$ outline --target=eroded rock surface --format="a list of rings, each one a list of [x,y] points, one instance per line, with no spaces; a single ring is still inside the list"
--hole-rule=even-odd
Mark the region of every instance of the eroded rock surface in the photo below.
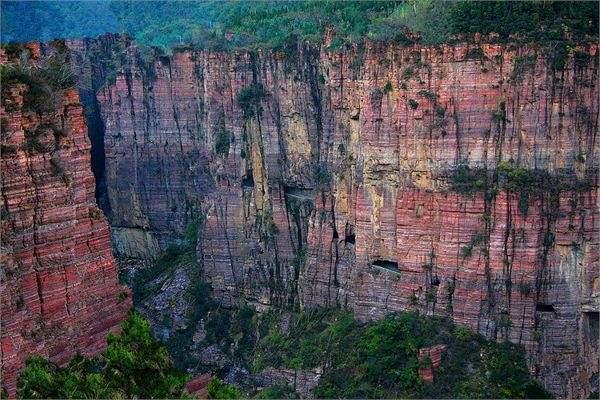
[[[63,364],[76,354],[93,355],[105,349],[107,332],[117,329],[131,305],[129,290],[119,284],[116,262],[112,255],[109,228],[105,217],[96,204],[94,194],[94,178],[90,166],[90,145],[84,111],[75,88],[56,94],[55,110],[45,112],[32,111],[24,98],[30,89],[27,85],[3,82],[0,115],[2,128],[1,229],[1,357],[2,385],[11,396],[15,395],[17,375],[29,355],[47,356],[51,361]],[[4,50],[0,50],[2,62],[8,62]],[[39,55],[39,47],[33,46],[32,55]]]
[[[273,53],[217,53],[180,48],[171,56],[143,53],[121,36],[107,36],[95,41],[69,41],[75,66],[89,85],[97,112],[106,159],[99,174],[105,178],[104,206],[116,233],[112,238],[122,256],[140,257],[176,240],[195,213],[207,214],[197,253],[205,279],[211,284],[213,296],[227,306],[242,298],[260,308],[293,305],[349,305],[362,321],[380,317],[389,312],[416,308],[428,314],[445,315],[490,338],[508,339],[526,346],[531,371],[549,390],[560,396],[582,397],[590,393],[598,365],[599,256],[598,171],[598,57],[596,45],[582,45],[565,58],[562,69],[541,48],[480,43],[438,47],[375,45],[370,43],[337,53],[302,44]],[[568,182],[587,182],[583,185],[547,185],[529,196],[495,185],[502,165],[569,177]],[[453,190],[452,179],[461,164],[486,171],[486,180],[472,183],[478,190],[466,193]],[[111,68],[92,60],[122,54]]]

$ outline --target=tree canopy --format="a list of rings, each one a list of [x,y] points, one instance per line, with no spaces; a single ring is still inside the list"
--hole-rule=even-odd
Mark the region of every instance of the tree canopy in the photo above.
[[[75,356],[66,367],[61,368],[41,357],[34,357],[27,360],[26,366],[18,378],[18,394],[20,398],[40,399],[49,398],[178,398],[187,397],[183,390],[185,384],[189,379],[188,375],[175,369],[166,348],[153,339],[149,323],[136,312],[131,312],[128,317],[122,324],[122,331],[119,335],[109,334],[107,338],[108,345],[106,349],[99,357],[89,358]]]
[[[598,2],[548,1],[509,2],[505,1],[477,2],[473,1],[449,2],[430,0],[343,1],[326,0],[278,1],[273,0],[247,1],[226,0],[222,1],[115,1],[111,0],[82,2],[12,1],[2,1],[2,42],[88,37],[108,32],[127,33],[142,44],[168,48],[175,45],[190,44],[218,49],[233,48],[271,48],[280,46],[290,39],[300,39],[320,43],[325,28],[333,28],[336,33],[336,44],[361,41],[365,36],[373,40],[403,42],[407,40],[406,31],[418,32],[420,42],[432,44],[450,41],[456,34],[498,33],[498,40],[517,39],[531,41],[561,40],[565,38],[581,40],[587,37],[598,38]]]

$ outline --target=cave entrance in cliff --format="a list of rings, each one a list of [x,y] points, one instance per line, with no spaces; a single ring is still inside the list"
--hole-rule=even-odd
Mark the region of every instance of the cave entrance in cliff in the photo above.
[[[584,321],[584,326],[587,331],[586,336],[589,340],[591,347],[597,351],[599,349],[600,331],[600,312],[589,311],[583,313]]]
[[[536,305],[536,311],[539,312],[553,313],[556,311],[553,305],[550,304],[538,303]]]
[[[398,263],[393,261],[381,259],[378,259],[373,261],[372,265],[375,267],[382,268],[396,273],[400,273],[400,271],[398,267]]]
[[[248,174],[242,178],[242,183],[241,181],[242,188],[254,188],[255,184],[254,183],[253,175],[250,173]]]
[[[313,189],[295,186],[291,186],[285,185],[284,188],[284,194],[287,198],[292,200],[307,201],[314,201],[315,193]]]

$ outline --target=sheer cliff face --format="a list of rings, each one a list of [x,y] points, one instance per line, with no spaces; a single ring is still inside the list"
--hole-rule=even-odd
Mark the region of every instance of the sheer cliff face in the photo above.
[[[417,309],[430,314],[445,315],[489,337],[506,338],[526,346],[532,372],[553,392],[562,396],[584,396],[598,372],[599,221],[598,208],[598,48],[582,46],[569,56],[550,59],[540,49],[486,44],[430,47],[368,46],[340,53],[300,46],[273,53],[227,54],[182,50],[170,57],[145,55],[121,38],[108,36],[96,41],[68,43],[88,90],[96,90],[97,113],[103,123],[104,166],[105,192],[116,250],[123,256],[138,257],[153,253],[177,237],[194,214],[206,214],[198,255],[215,297],[228,305],[241,298],[259,306],[345,304],[366,320],[396,310]],[[535,190],[500,185],[502,169],[527,174],[537,172],[564,178],[531,183]],[[98,55],[108,57],[117,48],[124,49],[113,83],[109,69],[92,62]],[[467,190],[455,190],[459,165],[468,165],[484,175],[466,175]]]
[[[90,146],[84,112],[75,88],[56,94],[55,110],[42,113],[31,111],[25,97],[30,88],[26,85],[4,83],[0,110],[2,155],[1,162],[2,177],[1,268],[1,361],[2,385],[11,395],[15,394],[17,375],[29,355],[45,356],[58,363],[64,363],[77,353],[92,355],[103,349],[108,331],[117,328],[131,304],[129,290],[118,284],[117,267],[111,251],[110,235],[107,221],[96,205],[94,194],[94,179],[90,166]],[[33,54],[39,56],[39,46],[32,46]],[[3,49],[0,58],[4,64],[7,60]]]

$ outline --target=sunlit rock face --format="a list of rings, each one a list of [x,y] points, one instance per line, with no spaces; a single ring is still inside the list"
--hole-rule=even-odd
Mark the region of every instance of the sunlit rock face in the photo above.
[[[194,216],[205,215],[197,251],[205,279],[211,284],[213,296],[228,306],[241,299],[258,307],[336,305],[351,307],[362,321],[395,311],[417,309],[424,313],[447,316],[490,338],[509,339],[526,347],[532,373],[551,391],[560,396],[580,397],[589,394],[598,371],[599,250],[597,46],[583,45],[561,60],[536,47],[487,44],[463,44],[435,47],[366,45],[336,52],[301,44],[276,52],[220,53],[178,48],[172,56],[144,53],[120,36],[106,36],[98,40],[69,42],[74,66],[80,73],[83,93],[93,101],[101,128],[92,132],[92,141],[100,139],[106,159],[97,174],[106,181],[98,193],[113,229],[114,248],[122,257],[145,258],[179,239]],[[544,179],[516,188],[501,184],[502,170],[534,176],[564,176],[556,181]],[[460,191],[454,183],[462,165],[484,173],[468,178]],[[113,59],[113,65],[98,63],[98,59]]]
[[[106,219],[96,204],[94,194],[94,178],[90,166],[90,145],[84,111],[75,88],[56,94],[54,110],[46,112],[32,111],[27,99],[28,85],[3,83],[0,111],[2,156],[1,161],[1,274],[1,360],[2,386],[11,396],[15,395],[17,374],[29,356],[40,355],[60,364],[65,363],[76,354],[93,355],[105,348],[107,332],[118,328],[131,304],[129,290],[119,284],[117,266],[112,254],[109,229]],[[30,45],[33,57],[41,57],[40,45]],[[9,62],[4,50],[0,50],[1,63]]]

